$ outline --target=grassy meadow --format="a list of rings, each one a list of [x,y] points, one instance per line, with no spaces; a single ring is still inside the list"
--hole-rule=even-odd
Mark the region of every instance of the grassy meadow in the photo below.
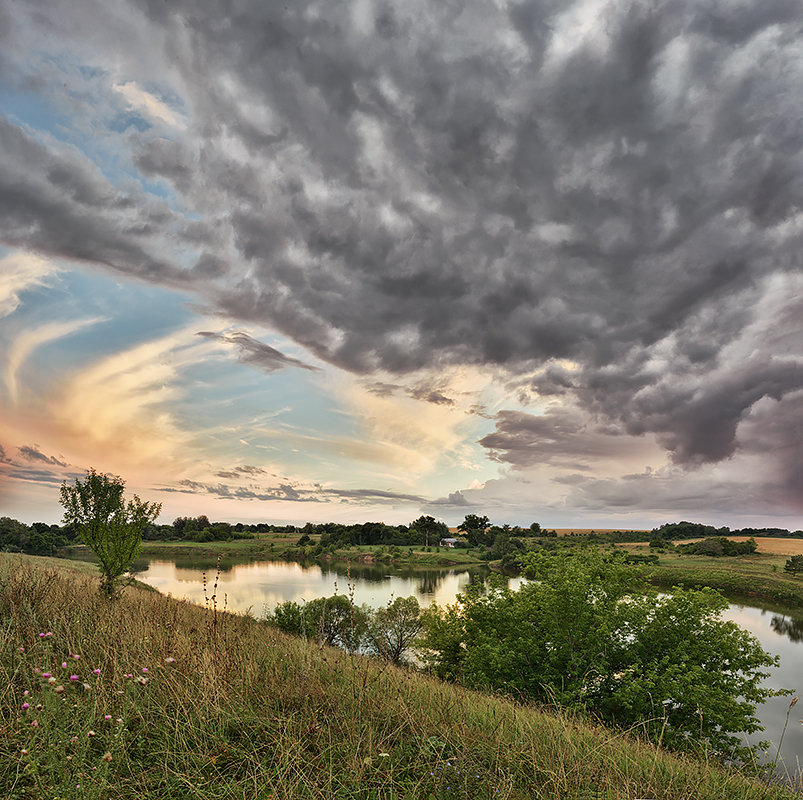
[[[756,553],[744,556],[728,557],[715,557],[677,554],[670,550],[656,552],[644,543],[622,544],[616,546],[632,553],[659,555],[659,564],[650,566],[652,582],[664,586],[709,586],[730,595],[736,595],[747,598],[760,597],[795,608],[803,608],[803,575],[792,576],[784,572],[784,566],[789,556],[803,553],[803,539],[765,538],[756,538],[758,546]],[[728,537],[736,541],[742,541],[748,537]]]
[[[462,689],[413,672],[288,637],[250,617],[219,612],[212,596],[206,609],[133,586],[117,601],[106,601],[98,592],[99,582],[91,565],[0,553],[0,796],[10,800],[175,799],[414,798],[549,798],[553,800],[723,800],[782,800],[796,796],[788,788],[766,784],[706,761],[675,756],[640,741],[637,732],[613,732],[573,718]]]

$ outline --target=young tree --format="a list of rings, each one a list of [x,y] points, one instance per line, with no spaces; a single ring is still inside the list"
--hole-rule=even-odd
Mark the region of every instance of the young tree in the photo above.
[[[90,469],[83,481],[77,478],[73,487],[63,484],[60,491],[60,501],[65,509],[63,522],[76,527],[83,541],[97,556],[102,577],[101,591],[109,597],[117,595],[119,578],[127,571],[140,549],[143,532],[146,526],[157,518],[162,504],[142,502],[136,494],[128,503],[124,498],[125,483],[121,477],[97,473],[94,469]]]
[[[406,653],[423,629],[423,623],[421,619],[421,612],[417,599],[413,596],[405,598],[399,597],[387,606],[375,611],[369,625],[368,634],[371,650],[385,660],[395,664],[403,664]]]

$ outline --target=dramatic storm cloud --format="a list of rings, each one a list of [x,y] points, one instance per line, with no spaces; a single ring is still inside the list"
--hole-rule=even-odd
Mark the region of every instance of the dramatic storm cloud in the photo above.
[[[75,0],[66,11],[53,0],[18,1],[1,13],[0,84],[8,111],[0,121],[0,236],[14,251],[185,294],[184,312],[204,315],[205,342],[266,373],[272,393],[284,379],[293,398],[332,393],[351,428],[321,430],[322,411],[294,400],[241,410],[242,423],[205,422],[216,447],[225,434],[270,458],[285,475],[298,457],[277,442],[309,442],[333,471],[330,478],[304,470],[311,487],[344,473],[330,459],[347,457],[382,465],[381,471],[293,496],[280,487],[228,489],[213,479],[245,476],[222,463],[258,460],[248,451],[208,452],[208,471],[172,488],[246,498],[431,503],[458,519],[468,506],[488,503],[533,520],[544,510],[641,511],[638,522],[672,512],[722,515],[730,493],[733,513],[788,515],[796,528],[803,508],[801,433],[803,426],[803,17],[798,0],[737,0],[449,2],[440,0],[265,3],[247,0],[234,8],[209,0]],[[18,314],[25,291],[41,284],[47,269],[30,269],[0,289],[0,313]],[[184,342],[170,350],[172,378],[193,378]],[[207,376],[191,386],[197,398],[226,383]],[[63,321],[110,316],[106,303]],[[173,427],[199,415],[171,409]],[[747,499],[743,489],[757,473],[763,477]],[[526,485],[539,490],[528,506]],[[281,424],[258,417],[277,413]]]

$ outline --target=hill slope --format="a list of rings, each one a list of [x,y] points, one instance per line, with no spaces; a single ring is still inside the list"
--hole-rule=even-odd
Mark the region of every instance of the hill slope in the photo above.
[[[757,783],[713,765],[672,756],[626,736],[439,682],[424,676],[289,638],[249,618],[198,607],[134,587],[118,602],[108,603],[98,594],[96,577],[48,560],[0,554],[0,796],[11,798],[159,798],[264,798],[548,798],[556,800],[619,800],[656,797],[662,800],[783,799],[794,797],[788,790]]]

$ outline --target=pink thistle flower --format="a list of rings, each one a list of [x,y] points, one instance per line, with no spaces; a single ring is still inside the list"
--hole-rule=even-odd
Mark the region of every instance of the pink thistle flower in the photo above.
[[[100,669],[94,669],[93,672],[93,674],[98,675],[100,675]]]
[[[51,678],[52,677],[51,673],[47,672],[43,672],[41,675],[42,678],[47,679]]]
[[[22,709],[24,710],[28,710],[30,706],[29,705],[26,701],[22,705]]]
[[[63,669],[66,669],[67,667],[67,662],[65,661],[64,663],[63,661],[61,665]]]
[[[145,667],[144,669],[143,667],[141,671],[144,673],[146,673],[148,672],[148,668]]]
[[[107,720],[111,720],[111,715],[107,714],[105,716],[104,714],[104,719]]]
[[[45,634],[44,632],[40,632],[39,634],[39,638],[41,639],[45,638]]]
[[[53,635],[53,633],[49,631],[45,634],[46,639],[47,638],[51,638]]]
[[[29,694],[29,690],[25,690],[23,693],[24,696],[28,696]]]
[[[77,675],[71,675],[70,678],[71,681],[75,681],[79,680],[79,676]]]

